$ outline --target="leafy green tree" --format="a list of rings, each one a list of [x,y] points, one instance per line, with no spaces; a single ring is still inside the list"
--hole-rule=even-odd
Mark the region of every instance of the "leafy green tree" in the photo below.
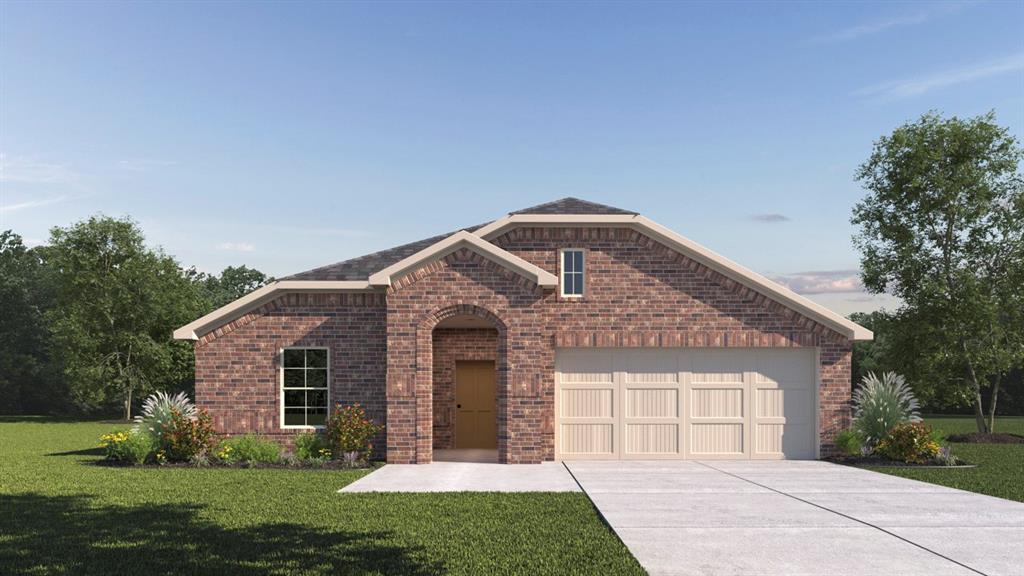
[[[55,306],[46,313],[54,335],[54,352],[63,367],[73,401],[83,409],[95,409],[122,403],[126,419],[130,418],[133,397],[154,390],[172,389],[191,379],[194,366],[190,345],[172,340],[172,330],[198,316],[205,307],[200,291],[188,280],[176,261],[159,250],[147,248],[141,231],[133,221],[99,216],[79,222],[67,228],[52,228],[49,245],[41,252],[55,293]]]
[[[243,265],[238,267],[230,266],[224,269],[219,276],[193,273],[195,281],[201,283],[206,299],[210,305],[211,309],[217,309],[246,295],[275,280],[258,270]]]
[[[931,112],[878,140],[869,159],[859,169],[856,176],[869,193],[854,209],[852,222],[861,228],[853,240],[861,252],[862,282],[872,293],[890,292],[905,303],[898,313],[905,341],[914,345],[913,362],[928,364],[930,373],[944,377],[947,397],[970,399],[980,432],[993,430],[999,386],[1004,375],[1024,363],[1024,185],[1019,168],[1024,151],[1006,129],[995,124],[994,112],[971,119],[948,118]],[[987,422],[981,391],[991,386]]]
[[[50,357],[50,336],[45,324],[43,312],[48,305],[49,294],[41,280],[41,264],[36,252],[25,247],[20,236],[8,230],[0,233],[0,325],[0,413],[34,413],[60,411],[66,394],[58,371],[54,370]]]

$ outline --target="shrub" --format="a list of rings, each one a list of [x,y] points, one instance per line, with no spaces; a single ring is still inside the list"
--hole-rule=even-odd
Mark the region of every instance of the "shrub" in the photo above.
[[[158,441],[162,440],[166,427],[171,425],[172,416],[175,412],[189,419],[195,418],[196,414],[195,406],[184,392],[171,396],[161,391],[151,395],[143,402],[142,413],[135,418],[135,429],[145,431],[152,435]]]
[[[371,439],[385,428],[375,424],[367,417],[364,408],[358,403],[349,406],[343,407],[338,403],[328,420],[326,434],[335,457],[342,456],[350,460],[358,459],[365,460],[372,451]]]
[[[913,393],[902,376],[892,372],[886,372],[880,380],[874,373],[870,373],[865,377],[853,395],[854,415],[853,429],[860,435],[867,448],[873,449],[895,425],[907,422],[919,422],[918,403]]]
[[[159,443],[162,451],[167,460],[177,462],[192,461],[198,458],[206,457],[213,449],[216,439],[216,434],[209,414],[204,410],[199,412],[197,416],[190,418],[172,408],[170,423],[164,427],[163,435]]]
[[[328,449],[327,443],[321,435],[315,433],[305,432],[299,434],[294,437],[295,455],[299,460],[308,460],[316,458],[320,458],[324,456],[323,451]]]
[[[863,452],[863,442],[859,433],[852,429],[847,429],[839,433],[835,439],[835,445],[838,452],[843,455],[848,456],[861,456]]]
[[[255,434],[247,434],[240,436],[232,437],[221,442],[217,450],[216,457],[226,463],[244,462],[249,463],[278,463],[281,459],[281,446],[272,440],[263,438]]]
[[[129,431],[119,431],[103,435],[100,439],[100,445],[105,451],[106,459],[110,461],[125,462],[140,465],[144,463],[156,447],[154,440],[150,435],[141,431],[131,430]]]
[[[889,459],[904,462],[922,464],[935,462],[938,458],[942,447],[935,439],[932,428],[927,424],[920,422],[907,422],[895,426],[878,444],[876,448],[877,453]]]

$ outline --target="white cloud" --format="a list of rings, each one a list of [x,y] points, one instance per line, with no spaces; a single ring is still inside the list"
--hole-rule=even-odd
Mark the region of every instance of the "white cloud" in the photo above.
[[[28,209],[36,208],[59,203],[71,198],[68,196],[57,196],[55,197],[36,200],[32,200],[16,203],[4,205],[0,205],[0,213],[8,213]]]
[[[894,28],[919,24],[923,23],[936,17],[952,13],[958,11],[963,5],[954,3],[938,5],[926,10],[904,15],[887,18],[852,26],[835,32],[815,37],[810,40],[817,43],[835,43],[853,40],[885,31]]]
[[[890,100],[915,97],[937,89],[1009,73],[1024,71],[1024,52],[1013,55],[957,68],[953,68],[927,75],[888,82],[858,90],[853,95],[883,100]]]
[[[256,249],[253,244],[242,242],[223,242],[216,246],[217,249],[223,251],[246,252],[252,252]]]
[[[850,293],[858,293],[863,292],[863,287],[860,281],[860,274],[858,270],[827,270],[823,271],[808,271],[776,276],[772,279],[801,294]]]
[[[6,182],[32,184],[62,184],[75,183],[79,181],[79,175],[63,165],[39,161],[31,158],[20,156],[10,156],[4,153],[0,153],[0,182]]]

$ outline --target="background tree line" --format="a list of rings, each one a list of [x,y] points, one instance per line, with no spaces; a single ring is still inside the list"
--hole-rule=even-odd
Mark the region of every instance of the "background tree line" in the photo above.
[[[172,340],[171,331],[273,280],[261,272],[244,266],[228,268],[216,276],[185,268],[160,249],[147,246],[141,228],[130,219],[96,216],[64,228],[52,228],[48,244],[28,249],[20,236],[9,230],[0,235],[0,414],[130,414],[133,404],[154,390],[193,390],[194,368],[191,343]]]

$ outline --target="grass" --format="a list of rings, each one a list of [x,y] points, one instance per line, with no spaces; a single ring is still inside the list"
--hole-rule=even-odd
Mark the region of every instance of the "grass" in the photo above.
[[[871,467],[876,471],[1012,500],[1024,502],[1024,444],[978,444],[950,443],[951,448],[954,454],[976,465],[974,469],[924,469]],[[926,416],[924,421],[947,435],[977,431],[973,416]],[[1024,416],[996,416],[996,432],[1024,434]]]
[[[366,473],[359,471],[260,469],[111,468],[92,464],[102,457],[96,447],[99,435],[112,429],[111,423],[22,418],[0,418],[0,575],[49,574],[339,574],[643,574],[642,569],[608,527],[602,523],[585,495],[576,493],[337,494],[336,490]]]

